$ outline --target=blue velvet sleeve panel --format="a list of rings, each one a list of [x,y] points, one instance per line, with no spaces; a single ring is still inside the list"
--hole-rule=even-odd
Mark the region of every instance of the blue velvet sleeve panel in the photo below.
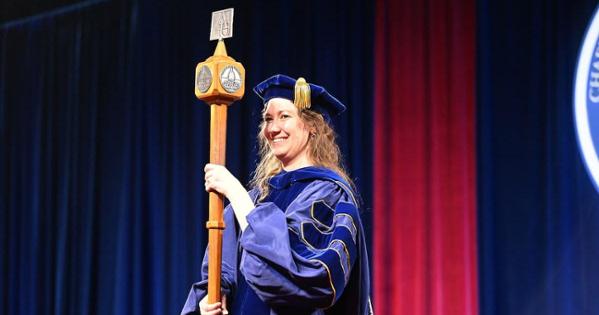
[[[241,236],[240,241],[242,252],[240,267],[243,275],[259,297],[271,306],[293,306],[320,309],[330,307],[341,297],[357,257],[359,216],[353,200],[336,182],[324,180],[315,180],[302,190],[286,209],[281,209],[273,202],[260,203],[247,216],[248,226]]]
[[[239,232],[233,210],[230,205],[225,208],[224,214],[225,228],[223,234],[222,259],[222,266],[221,287],[223,294],[227,294],[230,301],[236,286],[237,268],[237,259],[238,245],[237,241]],[[207,247],[203,258],[201,274],[201,281],[193,284],[181,314],[196,314],[199,310],[199,302],[207,295],[208,261],[208,256],[209,248]]]

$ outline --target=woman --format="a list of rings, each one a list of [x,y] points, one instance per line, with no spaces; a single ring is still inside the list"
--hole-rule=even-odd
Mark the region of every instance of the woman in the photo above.
[[[207,304],[207,253],[204,258],[202,281],[193,285],[182,314],[270,314],[367,314],[371,312],[369,297],[370,288],[368,263],[363,230],[350,180],[340,165],[340,154],[334,138],[334,133],[328,123],[331,117],[344,111],[346,107],[321,87],[306,83],[303,78],[296,80],[284,75],[275,75],[253,88],[264,102],[263,117],[259,137],[261,158],[251,183],[252,189],[248,193],[237,179],[223,166],[208,164],[205,168],[205,190],[222,193],[230,202],[224,213],[226,227],[223,238],[222,284],[223,302]]]

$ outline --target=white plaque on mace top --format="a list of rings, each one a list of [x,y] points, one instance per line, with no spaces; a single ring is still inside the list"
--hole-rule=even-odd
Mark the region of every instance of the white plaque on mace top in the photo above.
[[[232,8],[222,10],[213,12],[212,15],[211,27],[210,40],[217,40],[222,39],[229,38],[233,36],[233,21],[234,9]]]

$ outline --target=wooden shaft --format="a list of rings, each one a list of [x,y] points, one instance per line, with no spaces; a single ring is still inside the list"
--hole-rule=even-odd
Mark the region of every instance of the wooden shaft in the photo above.
[[[209,236],[208,284],[208,303],[212,304],[221,301],[221,274],[222,252],[222,240],[224,227],[223,214],[224,198],[220,193],[209,192],[209,220],[206,224]],[[224,165],[225,161],[227,110],[227,105],[223,105],[211,104],[211,110],[210,133],[210,163]]]

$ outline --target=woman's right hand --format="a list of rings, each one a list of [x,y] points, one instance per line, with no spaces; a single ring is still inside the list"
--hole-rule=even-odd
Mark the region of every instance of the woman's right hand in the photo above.
[[[205,190],[209,192],[216,192],[225,196],[230,202],[234,211],[240,227],[243,232],[248,225],[246,218],[247,215],[255,206],[250,196],[238,179],[231,174],[225,166],[214,164],[206,164],[204,169],[205,173]]]
[[[219,315],[223,314],[224,315],[228,314],[227,306],[226,301],[226,296],[224,293],[222,296],[221,302],[214,303],[212,304],[208,304],[208,298],[207,294],[200,302],[199,305],[201,314],[204,315]]]

